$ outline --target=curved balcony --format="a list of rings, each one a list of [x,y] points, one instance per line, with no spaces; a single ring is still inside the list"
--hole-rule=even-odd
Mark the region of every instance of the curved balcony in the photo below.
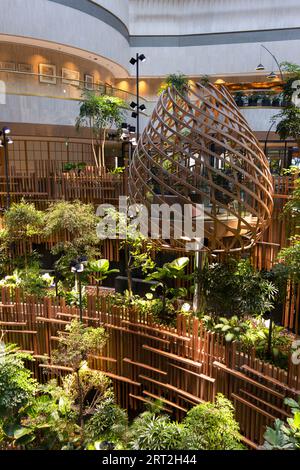
[[[74,125],[79,109],[80,103],[84,97],[84,93],[88,90],[107,95],[117,97],[123,100],[128,104],[132,101],[136,100],[135,95],[105,83],[87,84],[81,80],[67,79],[60,76],[56,76],[42,75],[34,73],[27,73],[16,71],[0,71],[0,79],[1,83],[0,96],[0,120],[8,122],[48,124],[65,125]],[[147,105],[145,100],[141,98],[141,104]]]

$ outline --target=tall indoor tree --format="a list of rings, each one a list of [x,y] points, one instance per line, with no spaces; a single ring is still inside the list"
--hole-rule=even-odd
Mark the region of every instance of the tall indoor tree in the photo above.
[[[286,105],[280,112],[272,118],[274,122],[277,122],[276,131],[282,140],[285,140],[289,137],[293,138],[300,147],[300,109],[298,102],[300,103],[299,97],[300,77],[300,66],[296,64],[287,62],[283,62],[281,66],[286,75],[285,82],[283,86],[283,101]]]
[[[79,114],[76,120],[76,128],[86,127],[91,129],[92,133],[92,147],[95,163],[97,168],[105,168],[105,146],[108,130],[114,126],[120,128],[122,122],[124,117],[124,109],[128,106],[121,98],[104,95],[99,95],[93,92],[87,91],[80,107]]]

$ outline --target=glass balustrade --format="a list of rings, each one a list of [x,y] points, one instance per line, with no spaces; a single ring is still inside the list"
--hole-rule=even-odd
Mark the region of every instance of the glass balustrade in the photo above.
[[[100,94],[104,94],[117,97],[128,103],[135,101],[135,95],[106,83],[88,84],[84,81],[67,79],[60,76],[43,75],[32,73],[27,73],[15,71],[0,71],[0,80],[5,89],[7,95],[32,96],[66,100],[72,100],[79,101],[83,99],[86,91],[93,91]],[[146,100],[140,97],[140,103],[146,105]]]

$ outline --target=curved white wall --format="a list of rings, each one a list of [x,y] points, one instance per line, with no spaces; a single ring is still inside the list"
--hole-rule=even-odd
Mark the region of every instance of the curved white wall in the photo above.
[[[97,4],[103,7],[114,14],[117,17],[122,21],[123,21],[126,26],[129,27],[129,0],[91,0],[92,2]]]
[[[69,46],[94,53],[110,59],[124,67],[124,69],[128,69],[128,58],[130,54],[129,45],[127,39],[119,32],[114,28],[96,18],[77,9],[67,7],[57,2],[45,0],[1,0],[0,31],[3,34],[33,38]]]
[[[224,32],[257,30],[299,27],[300,7],[300,0],[289,0],[285,2],[280,0],[166,0],[130,0],[130,35],[175,35],[198,34]]]
[[[141,75],[153,77],[167,75],[171,73],[181,72],[190,76],[198,76],[203,74],[214,75],[236,74],[241,75],[253,74],[260,60],[260,42],[252,43],[208,45],[188,47],[146,47],[132,48],[132,53],[143,52],[146,56],[148,60],[141,65]],[[263,42],[276,56],[279,62],[286,61],[300,63],[300,39],[291,41]],[[266,52],[262,52],[262,61],[267,71],[278,70],[271,56]],[[265,79],[267,73],[262,71],[261,76]]]
[[[281,111],[277,108],[269,108],[241,108],[240,110],[242,114],[247,121],[252,131],[268,131],[271,125],[271,119]]]

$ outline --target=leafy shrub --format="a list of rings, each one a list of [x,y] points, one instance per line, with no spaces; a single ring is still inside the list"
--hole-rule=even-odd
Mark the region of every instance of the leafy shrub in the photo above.
[[[87,423],[85,430],[86,440],[89,442],[100,442],[106,441],[115,444],[119,444],[126,440],[126,436],[128,428],[128,419],[126,411],[121,409],[118,405],[115,404],[113,395],[111,395],[97,406],[95,412]]]
[[[51,250],[53,255],[60,255],[56,265],[57,270],[65,277],[74,279],[70,272],[70,262],[80,256],[87,255],[94,258],[98,253],[98,248],[99,240],[96,233],[96,227],[98,222],[98,218],[95,214],[94,207],[90,204],[85,204],[79,201],[68,202],[64,201],[60,201],[50,205],[45,214],[45,220],[44,235],[48,237],[66,232],[67,234],[67,241],[57,243]]]
[[[181,446],[182,442],[182,426],[177,423],[171,421],[169,417],[165,415],[158,415],[154,412],[150,411],[146,411],[139,416],[134,422],[130,430],[131,436],[129,443],[129,448],[133,450],[174,450],[182,448]]]
[[[206,304],[205,309],[205,313],[209,313],[218,316],[226,316],[230,317],[234,315],[240,316],[249,315],[259,315],[264,313],[273,309],[273,302],[278,292],[273,283],[264,278],[262,274],[254,270],[251,266],[248,260],[237,261],[232,259],[226,264],[214,263],[204,268],[201,277]]]
[[[54,278],[47,273],[41,274],[38,266],[33,265],[25,270],[15,270],[12,275],[4,277],[0,282],[0,286],[7,287],[11,289],[20,288],[24,291],[25,294],[34,295],[41,297],[47,295],[47,290],[52,286],[54,282]]]
[[[286,330],[283,327],[273,324],[272,328],[271,345],[271,358],[268,350],[269,346],[269,321],[264,321],[262,317],[250,318],[241,318],[234,316],[230,318],[220,317],[211,317],[206,315],[202,318],[207,329],[218,333],[224,335],[226,342],[239,341],[243,349],[248,352],[250,348],[255,348],[257,356],[264,360],[268,360],[283,368],[287,367],[289,357],[294,337]]]
[[[30,355],[19,352],[14,345],[2,346],[0,341],[0,412],[1,416],[9,416],[15,412],[19,408],[27,403],[34,395],[37,389],[37,382],[32,377],[32,373],[24,366],[24,361],[32,359]]]
[[[287,418],[286,423],[276,418],[273,428],[269,427],[268,426],[264,436],[265,441],[262,448],[266,450],[300,450],[300,400],[298,404],[295,400],[289,398],[285,400],[285,404],[291,407],[293,417]]]
[[[24,446],[26,450],[36,450],[41,449],[50,450],[73,449],[78,447],[80,442],[80,429],[76,422],[77,418],[76,414],[72,408],[72,402],[68,397],[62,388],[57,386],[56,381],[53,381],[44,386],[39,386],[39,392],[36,396],[30,403],[19,410],[19,413],[12,422],[7,422],[3,427],[7,440],[12,441],[14,445]]]
[[[163,82],[159,88],[158,93],[158,95],[160,95],[170,87],[174,87],[180,93],[184,95],[188,94],[189,88],[189,78],[184,75],[185,74],[178,73],[176,74],[171,74],[167,76],[165,82]]]
[[[207,403],[201,404],[193,408],[188,412],[186,417],[183,422],[184,427],[183,448],[189,450],[239,450],[244,448],[240,443],[241,437],[239,433],[239,426],[234,417],[234,409],[232,403],[219,393],[215,403]]]

